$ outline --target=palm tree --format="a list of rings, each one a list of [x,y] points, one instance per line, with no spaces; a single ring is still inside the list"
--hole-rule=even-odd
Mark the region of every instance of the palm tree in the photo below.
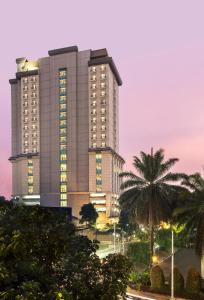
[[[173,198],[182,188],[172,183],[180,181],[185,175],[184,174],[168,172],[173,165],[179,160],[176,158],[172,158],[164,162],[164,152],[161,148],[153,155],[153,148],[150,155],[140,151],[140,157],[134,156],[133,165],[137,172],[138,176],[132,172],[124,172],[120,174],[120,177],[128,179],[121,184],[122,193],[119,200],[121,209],[126,211],[131,218],[132,222],[142,224],[149,227],[150,251],[150,266],[152,261],[154,242],[154,227],[160,224],[161,221],[166,221],[171,217]]]
[[[180,207],[176,208],[174,212],[174,215],[179,222],[180,223],[185,224],[186,229],[189,234],[195,235],[195,249],[197,254],[202,257],[204,250],[204,179],[199,172],[186,177],[181,184],[189,189],[189,193],[184,195],[184,202],[182,202]]]

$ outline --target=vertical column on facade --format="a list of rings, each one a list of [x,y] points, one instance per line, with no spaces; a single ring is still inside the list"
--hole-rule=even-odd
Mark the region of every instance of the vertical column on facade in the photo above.
[[[63,206],[67,206],[67,188],[68,190],[67,183],[67,70],[68,69],[64,68],[63,69],[59,69],[59,128],[60,150],[60,158],[59,156],[60,162],[60,206],[65,207]]]
[[[33,194],[33,188],[34,190],[33,185],[33,163],[32,159],[28,159],[28,194],[31,195]]]
[[[96,156],[96,192],[101,192],[102,190],[102,155],[101,153],[97,153]]]

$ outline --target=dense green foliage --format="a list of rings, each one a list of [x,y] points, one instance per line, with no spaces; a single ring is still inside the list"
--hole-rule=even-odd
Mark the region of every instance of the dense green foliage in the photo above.
[[[143,264],[148,265],[149,261],[149,246],[147,242],[133,242],[135,243],[130,243],[128,244],[127,255],[132,262],[136,264]]]
[[[87,203],[89,204],[85,204],[81,207],[80,216],[81,216],[80,223],[86,223],[90,225],[94,225],[95,224],[98,217],[98,214],[93,204],[91,203]]]
[[[139,290],[146,287],[150,286],[150,273],[146,271],[142,272],[138,272],[132,271],[134,272],[131,272],[129,280],[130,282],[129,281],[130,286],[134,288]]]
[[[201,288],[201,280],[200,275],[196,270],[195,268],[190,268],[188,271],[186,282],[186,291],[190,294],[196,294],[200,292]]]
[[[164,276],[163,271],[160,267],[161,266],[156,266],[152,268],[150,274],[151,288],[154,290],[160,290],[164,289],[165,285],[165,280]]]
[[[117,295],[124,295],[129,277],[129,271],[130,265],[126,257],[119,255],[109,255],[106,259],[101,262],[96,253],[97,246],[96,242],[91,242],[87,237],[76,235],[74,225],[68,220],[66,212],[40,207],[35,207],[15,206],[11,203],[4,203],[2,202],[0,206],[0,299],[5,300],[36,300],[40,299],[50,300],[54,299],[74,300],[117,299]]]
[[[184,194],[180,202],[180,206],[175,210],[174,215],[179,222],[186,225],[186,229],[185,233],[187,233],[194,237],[195,234],[195,246],[197,254],[200,256],[203,254],[204,248],[204,180],[200,174],[197,173],[192,175],[188,176],[183,180],[182,184],[187,187],[190,191]]]
[[[153,254],[153,248],[154,236],[153,234],[155,226],[160,224],[161,221],[169,220],[174,206],[174,198],[176,200],[178,193],[183,189],[177,185],[172,184],[185,177],[183,174],[169,172],[170,168],[179,160],[175,157],[164,162],[164,151],[160,149],[154,154],[147,154],[143,152],[140,153],[141,158],[135,156],[133,164],[138,174],[138,175],[131,172],[124,172],[119,175],[123,178],[127,178],[127,180],[122,183],[121,188],[123,192],[119,199],[121,208],[128,213],[133,223],[142,224],[149,227],[150,253],[150,262]]]

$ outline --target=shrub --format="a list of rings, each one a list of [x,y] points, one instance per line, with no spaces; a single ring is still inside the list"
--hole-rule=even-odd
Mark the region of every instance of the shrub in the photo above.
[[[152,268],[150,274],[151,288],[157,290],[159,290],[164,289],[165,285],[165,280],[164,276],[163,271],[159,266],[156,266]]]
[[[149,244],[146,242],[137,242],[135,243],[131,243],[128,245],[127,254],[127,255],[133,262],[134,263],[139,264],[137,263],[142,263],[146,265],[148,265],[149,261]]]
[[[175,293],[180,294],[184,291],[184,278],[183,276],[177,267],[175,267],[174,270],[174,289]],[[171,286],[171,277],[170,275],[169,283]]]
[[[150,276],[149,272],[132,272],[130,275],[129,282],[130,280],[130,285],[134,288],[138,289],[139,290],[143,287],[151,286],[150,285]]]
[[[186,291],[190,294],[196,294],[200,292],[201,288],[201,278],[199,273],[196,269],[192,267],[188,271],[186,283]]]

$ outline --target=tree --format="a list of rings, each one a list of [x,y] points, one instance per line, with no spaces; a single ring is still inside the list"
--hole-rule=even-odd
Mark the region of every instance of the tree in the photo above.
[[[81,216],[80,223],[84,223],[85,222],[89,224],[89,225],[93,225],[95,224],[98,217],[98,214],[93,204],[91,203],[87,203],[89,204],[85,204],[81,207],[80,216]]]
[[[172,158],[164,162],[164,151],[161,149],[154,154],[152,149],[151,154],[147,154],[143,152],[140,152],[141,159],[135,155],[133,165],[138,173],[138,176],[132,172],[124,172],[120,174],[120,177],[128,179],[120,185],[123,192],[119,200],[122,210],[126,211],[130,216],[133,223],[138,223],[143,224],[149,227],[150,251],[150,265],[152,259],[154,238],[153,234],[154,230],[154,226],[159,225],[161,221],[169,220],[174,205],[173,198],[183,189],[177,185],[172,183],[184,178],[184,174],[169,172],[170,168],[179,160],[176,158]]]
[[[202,256],[204,249],[204,180],[199,173],[196,173],[186,177],[182,182],[182,185],[186,186],[189,190],[189,192],[185,193],[180,205],[181,206],[174,210],[174,215],[177,221],[181,224],[185,224],[186,231],[190,234],[195,236],[195,245],[196,253],[200,256]],[[195,234],[196,231],[196,236]]]
[[[97,243],[91,241],[86,237],[75,234],[75,227],[68,219],[66,211],[56,211],[51,208],[19,206],[9,203],[6,205],[0,205],[0,298],[3,300],[33,300],[37,299],[48,300],[73,300],[116,299],[116,295],[124,295],[126,289],[129,272],[129,261],[123,256],[119,255],[109,256],[102,263],[96,253]],[[107,277],[107,270],[111,271],[109,275],[110,284],[108,284]],[[113,295],[113,298],[110,297],[110,291]]]

